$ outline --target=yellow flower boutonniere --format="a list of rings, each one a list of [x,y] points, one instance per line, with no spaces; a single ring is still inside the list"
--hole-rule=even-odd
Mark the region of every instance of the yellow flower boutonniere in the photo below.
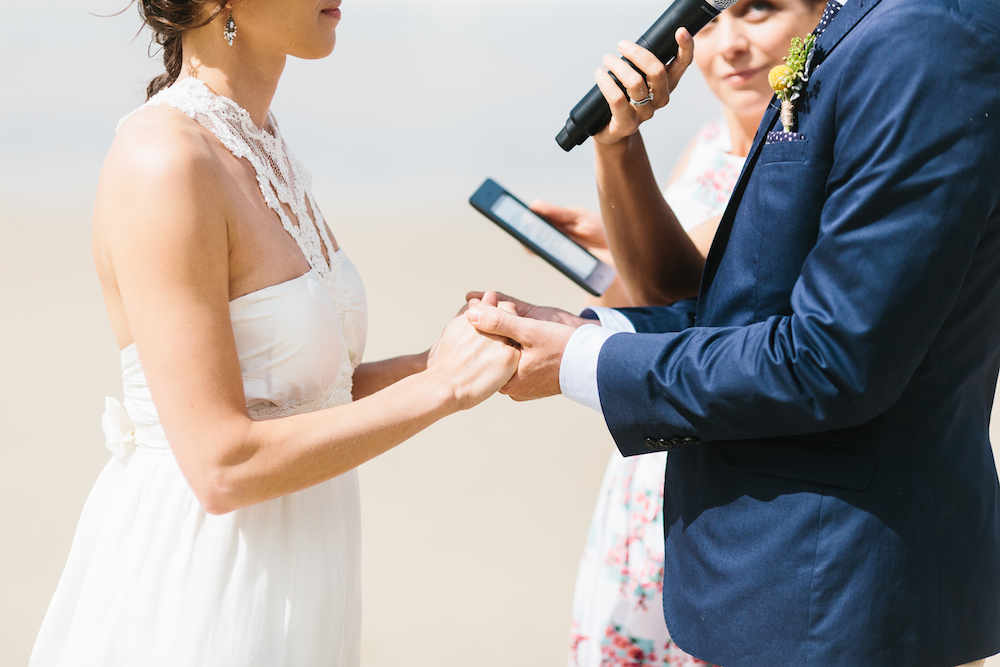
[[[792,39],[788,54],[784,59],[785,64],[776,66],[770,70],[768,77],[769,84],[782,102],[781,111],[781,121],[785,131],[790,132],[794,131],[795,123],[795,102],[799,97],[804,84],[808,79],[815,46],[816,35],[810,35],[803,40],[797,37]]]

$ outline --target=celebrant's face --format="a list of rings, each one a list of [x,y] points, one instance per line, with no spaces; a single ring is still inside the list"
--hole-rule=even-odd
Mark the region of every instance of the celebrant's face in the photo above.
[[[237,26],[236,41],[250,42],[255,50],[285,54],[305,59],[324,58],[332,52],[336,41],[336,29],[341,19],[340,0],[239,0],[232,4],[233,18]],[[220,18],[224,21],[230,15],[227,7]]]
[[[768,81],[768,73],[772,67],[784,63],[792,37],[804,38],[818,25],[825,7],[825,2],[812,3],[805,0],[740,0],[700,31],[695,38],[695,60],[709,87],[725,106],[740,116],[763,115],[773,93]]]

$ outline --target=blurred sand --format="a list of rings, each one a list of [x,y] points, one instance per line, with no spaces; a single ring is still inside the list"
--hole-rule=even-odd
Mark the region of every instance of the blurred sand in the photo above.
[[[564,660],[575,569],[611,443],[597,414],[563,399],[521,406],[504,397],[494,397],[478,409],[452,417],[361,469],[365,603],[364,665],[561,664]],[[14,211],[17,229],[6,228],[0,258],[0,283],[7,326],[3,328],[3,346],[8,352],[0,401],[15,408],[0,429],[7,459],[0,473],[0,530],[5,546],[0,555],[0,665],[24,665],[42,617],[63,566],[82,505],[98,473],[109,459],[99,424],[105,395],[121,397],[119,357],[106,320],[89,249],[89,201],[65,205],[63,222],[55,226],[27,211]],[[575,308],[584,293],[533,257],[463,203],[468,224],[439,224],[432,220],[381,221],[357,220],[334,231],[366,279],[371,317],[368,360],[427,348],[462,303],[466,290],[489,287]]]
[[[569,106],[592,83],[591,70],[620,37],[636,35],[662,10],[631,0],[523,0],[496,7],[449,0],[346,3],[335,56],[320,63],[289,62],[275,106],[287,139],[316,176],[318,198],[340,241],[366,278],[371,316],[368,360],[415,351],[431,344],[468,289],[498,288],[530,300],[576,309],[585,294],[472,211],[462,198],[490,174],[523,197],[546,196],[558,202],[594,204],[590,150],[565,154],[551,141]],[[56,13],[42,3],[8,3],[0,29],[0,54],[19,65],[5,71],[10,104],[0,105],[4,135],[0,167],[0,302],[3,363],[0,401],[10,409],[0,428],[4,464],[0,471],[0,667],[24,665],[65,560],[83,502],[107,458],[100,427],[104,395],[121,397],[119,362],[90,259],[89,224],[96,171],[117,119],[140,102],[145,82],[159,71],[158,60],[146,60],[146,38],[132,41],[136,18],[100,19],[127,4],[118,0],[71,0]],[[522,406],[498,396],[473,411],[453,416],[361,469],[364,541],[364,667],[548,666],[565,664],[571,601],[577,563],[612,442],[598,415],[560,398]],[[700,79],[688,77],[644,136],[665,169],[716,106]],[[381,76],[400,70],[399,54],[406,54],[405,76],[392,78],[392,100],[382,100]],[[413,64],[447,64],[443,75]],[[45,25],[43,41],[24,25]],[[1000,416],[994,411],[994,442],[1000,441]],[[321,192],[321,184],[337,184],[340,192]],[[400,119],[397,101],[407,101]]]
[[[604,467],[613,445],[598,415],[561,398],[522,405],[497,396],[479,408],[444,421],[361,469],[364,529],[364,606],[363,663],[366,667],[564,665],[575,571]],[[121,396],[117,351],[111,336],[89,254],[89,202],[82,198],[40,212],[13,210],[18,228],[6,224],[0,258],[1,311],[8,314],[2,334],[7,357],[0,401],[11,408],[0,432],[6,459],[0,471],[0,530],[5,546],[0,555],[0,665],[24,665],[44,611],[62,569],[82,503],[108,456],[99,427],[104,395]],[[499,288],[530,299],[575,309],[584,294],[460,203],[445,211],[447,223],[429,216],[383,220],[357,214],[334,230],[366,279],[371,317],[369,360],[428,346],[471,288]]]

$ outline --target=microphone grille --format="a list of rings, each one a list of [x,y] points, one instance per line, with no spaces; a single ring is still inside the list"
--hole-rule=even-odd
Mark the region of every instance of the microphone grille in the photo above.
[[[738,0],[707,0],[708,4],[713,6],[720,11],[724,10],[730,7],[735,4]]]

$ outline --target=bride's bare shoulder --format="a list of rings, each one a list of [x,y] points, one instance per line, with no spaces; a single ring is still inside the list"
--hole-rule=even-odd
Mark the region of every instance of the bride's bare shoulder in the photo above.
[[[165,104],[140,109],[129,116],[118,129],[104,165],[104,172],[133,180],[137,177],[158,181],[160,177],[175,178],[193,170],[211,169],[217,166],[216,154],[212,147],[210,132],[176,108]]]
[[[145,250],[163,252],[172,238],[226,238],[226,189],[219,186],[224,174],[209,131],[172,106],[158,105],[139,110],[126,119],[119,127],[100,174],[94,212],[94,240],[102,246],[119,244],[126,241],[143,245],[126,251]]]
[[[223,188],[218,187],[224,172],[211,133],[182,112],[168,105],[156,105],[141,109],[128,117],[119,127],[102,169],[98,184],[95,221],[125,219],[130,225],[135,223],[140,211],[144,220],[160,220],[173,226],[178,222],[164,218],[195,215],[202,218],[224,207]]]

